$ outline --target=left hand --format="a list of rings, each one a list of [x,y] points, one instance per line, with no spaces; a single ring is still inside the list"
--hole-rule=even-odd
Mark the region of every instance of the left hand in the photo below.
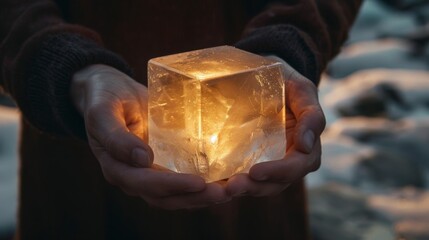
[[[270,196],[277,195],[297,180],[301,179],[309,173],[315,171],[320,167],[321,161],[321,145],[320,136],[324,129],[326,123],[324,115],[318,100],[318,92],[315,84],[300,74],[286,63],[285,66],[285,78],[286,98],[286,127],[287,149],[285,157],[283,159],[260,163],[252,166],[248,174],[238,174],[232,177],[227,182],[226,189],[230,196]]]
[[[80,70],[73,75],[70,92],[72,101],[84,119],[88,138],[88,144],[99,163],[103,174],[107,182],[120,188],[125,194],[140,197],[149,205],[168,210],[200,208],[223,202],[229,201],[231,197],[227,195],[223,186],[218,183],[205,183],[201,177],[195,175],[172,172],[152,164],[153,154],[147,143],[147,115],[148,95],[147,88],[111,66],[95,64]]]

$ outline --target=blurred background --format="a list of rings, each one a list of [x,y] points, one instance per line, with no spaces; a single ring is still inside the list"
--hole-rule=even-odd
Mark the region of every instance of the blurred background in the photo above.
[[[429,239],[429,0],[366,0],[359,17],[342,52],[329,66],[320,86],[320,98],[328,121],[327,128],[323,136],[323,154],[321,169],[307,177],[311,226],[315,240],[389,240],[393,239],[424,240]],[[18,137],[20,116],[12,101],[0,93],[0,240],[10,239],[15,228],[17,209]]]
[[[335,239],[348,240],[389,240],[394,239],[425,240],[429,239],[429,68],[429,0],[366,0],[348,40],[341,53],[329,66],[320,87],[320,98],[328,121],[327,128],[322,138],[323,152],[321,169],[307,177],[311,226],[315,240]]]

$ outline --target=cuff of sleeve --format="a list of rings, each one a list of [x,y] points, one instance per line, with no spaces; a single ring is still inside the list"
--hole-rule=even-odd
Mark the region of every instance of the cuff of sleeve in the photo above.
[[[23,99],[21,108],[26,119],[34,126],[42,131],[58,135],[70,135],[85,139],[86,135],[84,120],[72,103],[70,96],[70,85],[73,74],[79,70],[91,64],[104,64],[109,65],[131,76],[132,72],[130,68],[122,58],[115,54],[103,48],[93,41],[75,34],[69,33],[57,33],[49,36],[42,41],[39,49],[32,56],[25,74],[21,80],[23,87],[18,95]]]
[[[317,85],[319,83],[320,73],[316,56],[308,44],[301,35],[298,29],[290,25],[285,25],[275,25],[258,28],[253,31],[237,43],[236,42],[236,47],[247,51],[259,54],[272,54],[281,58],[296,70],[309,79]]]

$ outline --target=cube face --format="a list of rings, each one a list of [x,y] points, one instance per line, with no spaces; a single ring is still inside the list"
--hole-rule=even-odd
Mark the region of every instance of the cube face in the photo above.
[[[224,46],[152,59],[149,63],[148,69],[149,83],[149,143],[155,154],[154,163],[177,172],[199,175],[209,182],[228,178],[234,174],[246,172],[256,163],[284,158],[286,149],[284,87],[282,64],[229,46]]]

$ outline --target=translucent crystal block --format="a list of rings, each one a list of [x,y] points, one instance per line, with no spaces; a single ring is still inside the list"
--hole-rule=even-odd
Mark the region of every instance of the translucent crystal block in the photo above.
[[[149,94],[149,144],[154,152],[154,163],[177,172],[200,175],[208,182],[224,179],[238,173],[245,173],[256,163],[284,158],[286,149],[284,86],[282,64],[272,60],[228,46],[222,46],[151,59],[148,66]]]

